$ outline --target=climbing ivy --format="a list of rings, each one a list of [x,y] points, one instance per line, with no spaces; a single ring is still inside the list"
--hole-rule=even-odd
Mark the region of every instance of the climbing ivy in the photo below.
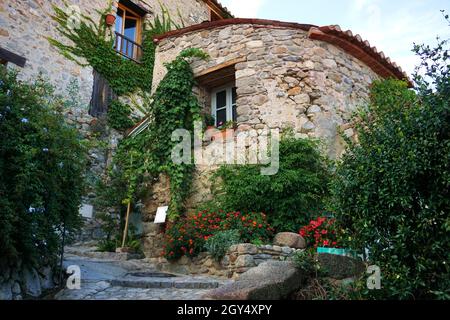
[[[63,8],[53,6],[54,12],[52,19],[58,24],[57,29],[61,35],[70,40],[72,44],[67,44],[50,37],[47,38],[51,45],[57,48],[62,55],[82,66],[90,66],[102,75],[116,94],[120,96],[132,93],[139,89],[150,93],[152,80],[155,51],[154,36],[180,27],[171,18],[168,11],[161,4],[162,17],[156,16],[154,22],[144,26],[142,48],[143,53],[140,63],[121,57],[114,49],[114,36],[110,29],[105,22],[105,15],[111,12],[112,6],[111,0],[106,10],[96,10],[100,17],[98,24],[89,16],[81,14],[74,14],[67,2],[63,0]]]
[[[108,111],[107,117],[109,125],[113,128],[119,131],[123,131],[130,128],[134,125],[134,121],[130,118],[131,114],[131,110],[130,105],[124,104],[117,100],[114,100],[110,105]]]
[[[165,65],[168,71],[155,93],[151,98],[149,110],[148,127],[138,135],[128,137],[121,142],[113,162],[112,176],[127,182],[128,186],[127,192],[123,195],[124,203],[135,200],[139,194],[139,186],[145,186],[153,181],[161,174],[167,175],[170,180],[170,190],[169,219],[173,220],[183,211],[184,201],[189,193],[194,164],[175,164],[170,157],[174,146],[179,142],[171,140],[172,132],[180,128],[193,132],[193,125],[196,120],[201,121],[201,108],[192,90],[195,83],[193,72],[190,66],[189,58],[207,59],[207,55],[199,49],[191,48],[184,51],[173,61]]]

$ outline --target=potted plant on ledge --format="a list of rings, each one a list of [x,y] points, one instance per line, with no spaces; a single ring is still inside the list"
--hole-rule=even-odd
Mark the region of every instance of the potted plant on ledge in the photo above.
[[[220,122],[218,125],[217,129],[221,130],[220,131],[214,134],[212,138],[212,140],[227,140],[234,137],[234,132],[236,128],[236,123],[233,121],[227,121],[225,122]]]

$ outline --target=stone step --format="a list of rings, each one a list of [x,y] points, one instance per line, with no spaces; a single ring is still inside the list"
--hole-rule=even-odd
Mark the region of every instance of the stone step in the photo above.
[[[98,247],[65,247],[65,254],[91,258],[96,259],[108,260],[121,261],[126,261],[131,260],[142,259],[145,257],[141,254],[127,253],[106,252],[102,252],[96,251]]]
[[[164,289],[170,288],[183,289],[213,289],[217,288],[225,283],[226,281],[199,278],[191,277],[169,277],[165,278],[159,277],[138,277],[128,276],[121,279],[115,279],[110,282],[112,286],[128,287],[133,288],[143,288],[148,289],[152,288],[159,289],[157,288]]]

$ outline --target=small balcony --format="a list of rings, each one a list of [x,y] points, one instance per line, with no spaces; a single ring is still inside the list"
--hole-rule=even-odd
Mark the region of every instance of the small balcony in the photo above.
[[[141,60],[143,52],[142,46],[131,39],[118,32],[115,32],[115,40],[114,47],[115,51],[124,57],[132,60],[137,63],[141,63]]]

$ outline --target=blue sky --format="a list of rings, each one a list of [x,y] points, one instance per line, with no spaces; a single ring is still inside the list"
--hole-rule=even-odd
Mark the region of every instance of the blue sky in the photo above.
[[[259,18],[321,25],[339,24],[343,30],[349,29],[355,34],[360,34],[366,40],[383,52],[410,74],[413,70],[418,61],[416,56],[411,51],[414,42],[432,44],[436,43],[436,36],[439,35],[443,38],[450,38],[450,28],[442,16],[440,10],[443,9],[450,13],[450,1],[446,0],[220,0],[236,17],[247,18]]]

